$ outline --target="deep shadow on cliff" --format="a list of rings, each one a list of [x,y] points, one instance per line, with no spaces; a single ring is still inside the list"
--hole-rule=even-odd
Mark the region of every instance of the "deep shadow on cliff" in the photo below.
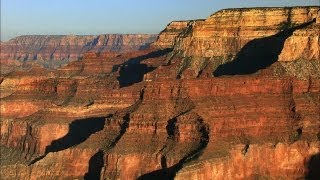
[[[120,86],[121,87],[126,87],[131,85],[135,83],[141,82],[143,79],[144,74],[145,74],[154,70],[156,68],[154,67],[149,67],[145,64],[141,64],[142,61],[147,59],[160,57],[165,55],[172,51],[172,49],[168,48],[166,49],[165,49],[154,51],[145,55],[144,55],[129,59],[129,60],[122,64],[114,66],[112,71],[114,72],[118,70],[120,67],[120,72],[119,70],[120,76],[116,79],[118,79]]]
[[[309,171],[306,177],[306,179],[311,180],[319,180],[320,178],[320,153],[313,155],[308,163],[308,169]]]
[[[69,132],[63,137],[57,140],[54,140],[46,149],[46,153],[52,152],[56,152],[64,150],[69,148],[75,145],[77,145],[86,140],[90,135],[99,131],[102,130],[105,124],[105,118],[89,118],[87,119],[77,120],[73,122],[69,125]]]
[[[100,117],[102,118],[91,118],[76,120],[72,122],[69,126],[69,132],[63,137],[59,139],[52,141],[50,145],[46,147],[45,154],[31,161],[29,165],[31,165],[44,158],[48,153],[53,152],[58,152],[79,144],[83,142],[87,139],[93,134],[103,129],[105,124],[105,117]]]
[[[101,171],[104,165],[103,157],[104,155],[103,151],[99,150],[95,155],[90,158],[89,163],[89,168],[87,173],[85,174],[84,179],[87,180],[91,180],[100,179],[100,177]]]
[[[214,76],[217,77],[225,75],[242,75],[255,73],[261,69],[265,69],[277,61],[280,54],[284,46],[285,40],[292,36],[294,31],[304,28],[315,22],[315,19],[311,21],[291,28],[286,28],[280,32],[274,35],[267,37],[252,40],[245,45],[239,52],[236,56],[234,60],[225,64],[220,65],[213,73]]]

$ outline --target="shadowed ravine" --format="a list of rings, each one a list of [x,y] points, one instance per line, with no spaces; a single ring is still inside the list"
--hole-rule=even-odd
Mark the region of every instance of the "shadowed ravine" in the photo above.
[[[85,174],[84,179],[87,180],[93,180],[100,179],[101,168],[102,169],[104,165],[104,158],[103,160],[104,152],[101,150],[99,150],[95,155],[90,158],[89,163],[89,168],[87,173]]]
[[[151,172],[143,175],[138,178],[138,180],[162,180],[164,179],[169,180],[173,180],[176,175],[183,167],[183,165],[187,163],[197,159],[202,153],[203,151],[206,147],[209,141],[209,131],[208,124],[204,123],[202,119],[198,119],[197,121],[199,125],[199,131],[200,137],[201,137],[197,148],[193,150],[186,155],[181,159],[174,165],[170,167],[167,167],[167,158],[164,156],[161,157],[161,163],[162,169]],[[174,117],[171,121],[169,119],[167,127],[168,138],[172,138],[172,134],[176,131],[174,127],[177,121]]]
[[[58,152],[79,144],[83,142],[87,139],[93,134],[103,129],[105,124],[105,118],[107,117],[102,117],[98,118],[92,118],[77,120],[73,121],[69,126],[69,132],[63,137],[59,139],[52,141],[50,145],[46,147],[45,154],[33,160],[28,164],[31,165],[44,158],[48,153],[53,152]]]
[[[145,64],[141,64],[141,62],[147,59],[155,58],[160,57],[166,55],[172,51],[172,49],[168,48],[166,49],[160,50],[152,52],[148,54],[129,59],[129,60],[122,64],[114,66],[112,71],[114,72],[120,69],[120,76],[117,78],[120,84],[120,87],[126,87],[142,81],[143,79],[144,74],[148,73],[156,69],[156,67],[149,67]]]
[[[108,146],[107,144],[107,149],[112,149],[118,142],[126,132],[127,128],[129,127],[130,119],[130,114],[138,109],[143,100],[144,92],[144,88],[142,88],[140,92],[140,99],[132,105],[124,110],[123,112],[119,112],[114,115],[115,117],[120,116],[122,116],[122,122],[120,126],[120,130],[118,135]],[[121,114],[125,112],[125,115],[123,115]]]
[[[130,122],[130,113],[134,112],[140,105],[143,99],[144,92],[143,88],[140,92],[140,99],[135,103],[131,106],[122,111],[120,111],[111,116],[108,116],[112,119],[110,120],[115,120],[116,117],[123,116],[122,119],[122,123],[120,124],[120,128],[119,133],[112,142],[105,145],[104,146],[103,150],[99,150],[95,155],[90,158],[89,163],[89,168],[87,173],[85,174],[84,179],[100,179],[101,171],[104,166],[104,156],[105,152],[113,148],[121,139],[126,132]],[[125,113],[124,117],[123,113]]]

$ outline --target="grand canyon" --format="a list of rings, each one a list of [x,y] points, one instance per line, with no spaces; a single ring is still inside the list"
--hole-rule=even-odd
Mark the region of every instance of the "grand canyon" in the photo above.
[[[170,22],[159,35],[141,34],[132,35],[111,34],[95,36],[21,36],[1,43],[1,144],[0,175],[1,179],[135,179],[144,180],[165,179],[188,180],[233,179],[320,179],[320,6],[315,6],[299,7],[222,9],[205,19]]]

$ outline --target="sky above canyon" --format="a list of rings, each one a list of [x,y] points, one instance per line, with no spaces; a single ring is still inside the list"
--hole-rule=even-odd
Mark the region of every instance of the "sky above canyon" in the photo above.
[[[177,20],[200,19],[205,18],[217,11],[224,8],[256,7],[287,6],[297,6],[320,5],[320,0],[162,0],[158,1],[154,0],[1,0],[1,41],[5,41],[16,36],[23,35],[46,34],[50,35],[61,34],[77,34],[81,35],[92,34],[121,33],[159,33],[170,21]]]

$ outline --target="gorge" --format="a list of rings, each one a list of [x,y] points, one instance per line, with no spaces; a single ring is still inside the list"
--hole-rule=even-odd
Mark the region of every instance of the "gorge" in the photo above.
[[[202,20],[178,21],[171,22],[156,38],[153,34],[129,38],[122,36],[121,47],[117,45],[120,40],[113,40],[110,45],[100,36],[96,42],[82,37],[58,37],[67,40],[57,46],[52,39],[39,50],[33,47],[29,50],[17,45],[29,40],[33,41],[34,46],[38,46],[34,39],[41,39],[45,37],[25,36],[1,44],[1,59],[16,61],[44,61],[50,59],[57,61],[72,57],[77,60],[55,69],[49,69],[32,63],[27,69],[20,68],[1,73],[0,81],[1,105],[1,166],[0,175],[1,179],[185,179],[319,179],[320,142],[320,6],[303,7],[223,9]]]
[[[109,52],[114,54],[133,51],[146,49],[156,39],[157,35],[147,34],[104,34],[100,35],[46,35],[27,35],[14,38],[6,42],[1,42],[1,49],[0,58],[2,65],[2,73],[6,73],[6,70],[17,69],[17,67],[22,67],[26,68],[32,66],[31,64],[38,64],[46,68],[55,69],[60,67],[70,62],[82,59],[85,53],[90,52],[98,53]]]

